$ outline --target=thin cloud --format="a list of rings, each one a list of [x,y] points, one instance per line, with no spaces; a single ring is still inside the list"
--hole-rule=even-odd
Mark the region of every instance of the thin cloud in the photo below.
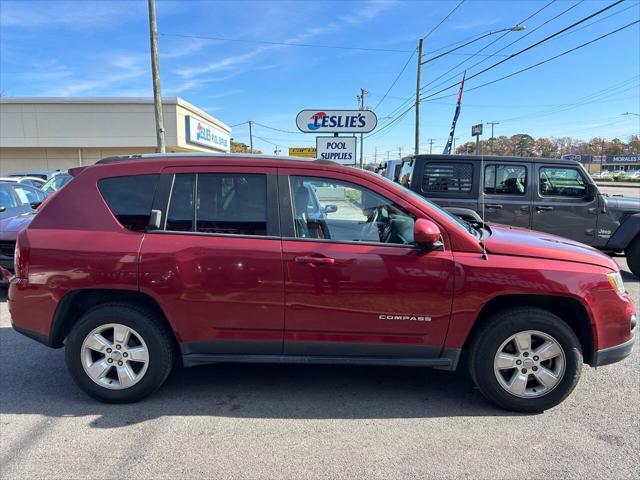
[[[338,31],[345,26],[355,26],[370,21],[397,3],[395,0],[377,1],[368,2],[351,15],[343,15],[337,20],[320,27],[312,27],[299,34],[284,40],[283,43],[301,43],[318,36]],[[282,45],[261,45],[246,53],[227,57],[203,66],[182,68],[174,72],[185,79],[192,79],[201,75],[217,72],[233,70],[252,61],[256,58],[270,51],[277,50],[290,47]]]
[[[41,27],[61,26],[74,29],[86,29],[121,24],[123,19],[137,17],[146,11],[146,5],[139,2],[111,2],[107,1],[91,2],[30,2],[2,1],[2,15],[0,15],[0,27],[30,28]]]

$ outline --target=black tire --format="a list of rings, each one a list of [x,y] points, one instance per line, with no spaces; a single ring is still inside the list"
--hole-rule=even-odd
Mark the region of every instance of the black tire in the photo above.
[[[627,247],[625,250],[626,260],[629,267],[631,271],[635,276],[640,277],[640,235],[638,235]]]
[[[68,336],[65,348],[65,359],[68,370],[76,384],[89,395],[98,400],[109,403],[129,403],[139,401],[156,391],[164,382],[170,373],[174,362],[174,350],[172,344],[171,332],[154,313],[140,306],[123,303],[107,303],[98,306],[86,312],[73,327]],[[109,389],[96,383],[85,371],[82,361],[82,346],[85,339],[95,328],[112,323],[117,323],[135,330],[142,338],[146,344],[148,351],[148,365],[144,374],[138,382],[127,388],[116,390]]]
[[[541,412],[558,405],[572,392],[579,380],[583,362],[581,345],[573,331],[563,320],[549,312],[538,308],[525,308],[508,309],[497,314],[487,322],[471,344],[469,355],[469,368],[471,376],[485,398],[502,408],[513,411],[529,413]],[[494,359],[501,345],[514,334],[529,330],[539,331],[552,337],[561,345],[566,361],[563,376],[553,389],[542,396],[531,398],[525,398],[517,396],[501,386],[494,371]]]

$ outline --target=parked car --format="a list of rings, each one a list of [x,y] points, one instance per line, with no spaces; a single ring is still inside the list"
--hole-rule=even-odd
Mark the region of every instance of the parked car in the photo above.
[[[401,169],[400,182],[415,192],[428,198],[451,212],[469,221],[482,221],[483,211],[485,221],[526,228],[554,234],[584,243],[609,253],[625,252],[630,269],[636,276],[640,276],[640,198],[607,196],[600,193],[596,185],[581,164],[572,160],[558,159],[453,155],[421,155],[406,158]],[[484,167],[484,179],[480,172]]]
[[[0,182],[0,220],[18,215],[22,213],[30,212],[46,198],[46,194],[39,189],[27,185],[10,182]]]
[[[74,178],[67,171],[61,172],[57,175],[53,177],[49,180],[42,186],[42,190],[47,194],[50,194],[59,190],[62,188]]]
[[[59,170],[32,170],[30,171],[20,171],[14,172],[6,176],[9,177],[34,177],[42,179],[42,180],[47,181],[62,172]]]
[[[31,186],[35,188],[42,188],[46,181],[38,177],[0,177],[0,182],[6,182],[24,184]]]
[[[13,273],[14,267],[14,254],[17,234],[28,225],[36,214],[33,212],[28,212],[16,216],[0,219],[0,266]]]
[[[379,168],[376,173],[378,173],[383,176],[393,181],[397,181],[400,171],[402,160],[389,160],[381,164]]]
[[[583,361],[595,367],[623,360],[632,350],[637,323],[634,304],[624,287],[618,265],[609,257],[588,246],[552,235],[511,227],[467,224],[420,196],[380,176],[329,162],[219,155],[152,155],[108,158],[80,172],[73,181],[46,202],[27,228],[18,233],[15,274],[9,288],[8,303],[14,329],[52,348],[65,346],[66,365],[74,381],[88,394],[100,400],[119,403],[140,400],[162,386],[178,356],[186,367],[218,362],[271,362],[422,366],[453,370],[465,364],[483,394],[499,406],[518,411],[541,411],[557,405],[572,392],[580,376]],[[308,214],[310,187],[316,191],[321,210],[327,212],[321,223]],[[323,203],[341,204],[338,211]]]

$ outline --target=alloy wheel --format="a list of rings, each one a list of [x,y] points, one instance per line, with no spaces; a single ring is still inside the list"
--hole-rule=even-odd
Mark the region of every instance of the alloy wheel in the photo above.
[[[146,343],[140,334],[133,329],[121,324],[112,323],[98,326],[86,336],[81,347],[81,361],[84,371],[94,382],[103,387],[115,390],[120,390],[129,388],[138,383],[146,373],[149,362],[149,353]]]
[[[494,371],[496,378],[501,386],[512,395],[523,398],[536,398],[546,395],[558,385],[562,379],[566,368],[566,356],[559,342],[548,334],[534,330],[528,330],[519,332],[511,336],[501,344],[494,358]]]

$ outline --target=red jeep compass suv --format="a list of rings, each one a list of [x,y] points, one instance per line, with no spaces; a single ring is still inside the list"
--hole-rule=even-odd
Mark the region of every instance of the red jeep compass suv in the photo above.
[[[152,155],[107,158],[90,167],[72,172],[77,178],[47,203],[17,239],[14,276],[9,288],[9,305],[14,329],[54,348],[65,346],[67,367],[77,384],[91,396],[107,402],[134,402],[162,386],[178,356],[186,367],[213,362],[274,362],[425,366],[454,371],[463,360],[484,396],[500,406],[517,411],[539,411],[555,406],[570,394],[579,378],[583,361],[595,367],[619,361],[631,353],[636,325],[635,308],[624,288],[616,262],[588,246],[551,235],[503,226],[463,223],[418,195],[379,176],[329,162],[245,156]]]

